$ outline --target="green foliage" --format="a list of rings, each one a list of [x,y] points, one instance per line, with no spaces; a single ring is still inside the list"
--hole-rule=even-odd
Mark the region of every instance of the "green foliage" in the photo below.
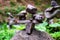
[[[10,8],[9,7],[5,7],[4,10],[5,14],[6,13],[10,11]]]
[[[19,6],[16,8],[12,8],[10,12],[16,14],[25,9],[25,7],[23,6]]]
[[[7,29],[7,24],[5,22],[2,26],[2,29],[6,31],[8,28]]]
[[[5,7],[4,9],[5,13],[10,12],[13,14],[16,14],[25,9],[25,6],[19,6],[15,7],[12,7],[8,8],[10,7]]]
[[[59,40],[60,40],[60,32],[54,32],[56,33],[51,33],[51,35],[54,39]]]
[[[38,24],[34,27],[38,30],[42,31],[46,31],[47,22],[46,24],[46,22],[42,22],[44,23]]]
[[[53,23],[55,24],[51,24],[48,26],[53,27],[60,27],[60,24],[58,23]]]
[[[41,1],[39,0],[40,1],[34,0],[36,6],[37,5],[41,5]]]
[[[10,0],[10,4],[12,7],[17,5],[15,4],[17,3],[15,3],[11,1]]]
[[[18,25],[13,25],[13,29],[14,28],[17,30],[22,30],[26,28],[26,25],[22,24]]]
[[[4,13],[3,12],[3,10],[0,10],[0,14]]]
[[[7,24],[5,23],[3,23],[0,29],[0,40],[10,40],[14,34],[15,32],[15,30],[13,29],[10,30],[7,28]]]
[[[0,33],[0,40],[10,40],[14,34],[15,33],[14,30],[8,30],[4,31],[6,30],[1,30]]]
[[[52,7],[50,6],[52,5],[48,4],[44,6],[45,8]]]
[[[53,23],[55,24],[51,24],[47,27],[45,28],[47,28],[47,32],[50,33],[52,37],[56,40],[60,40],[60,23]]]

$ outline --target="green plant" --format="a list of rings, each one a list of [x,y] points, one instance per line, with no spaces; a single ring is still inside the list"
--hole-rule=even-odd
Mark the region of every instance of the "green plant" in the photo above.
[[[6,30],[1,30],[0,33],[0,40],[10,40],[14,34],[16,32],[13,30],[8,30],[4,31]]]
[[[10,8],[8,7],[4,7],[4,12],[6,13],[10,11]]]
[[[22,30],[26,28],[26,25],[22,24],[18,25],[13,25],[13,29],[14,28],[17,30]]]
[[[38,30],[41,31],[46,31],[46,26],[49,25],[45,22],[42,23],[38,24],[34,27]]]
[[[51,34],[52,37],[56,40],[60,40],[60,26],[59,22],[57,23],[51,24],[47,27],[45,28],[47,28],[47,32],[50,34]]]
[[[17,5],[16,4],[16,3],[11,1],[10,0],[10,4],[12,7]]]
[[[0,10],[0,14],[4,13],[3,12],[3,10]]]
[[[18,6],[17,9],[17,13],[18,13],[23,10],[25,10],[25,6]]]
[[[15,32],[15,30],[13,29],[10,30],[7,28],[7,24],[5,23],[3,23],[0,29],[0,40],[10,40],[14,34]]]
[[[25,9],[25,7],[23,6],[17,6],[19,7],[14,8],[16,7],[12,7],[10,10],[11,13],[16,14],[17,14],[21,11]]]
[[[11,12],[13,14],[17,14],[21,11],[25,9],[25,6],[20,6],[20,5],[16,7],[4,7],[4,12],[6,13]],[[0,10],[0,13],[2,13],[2,10]]]
[[[60,32],[57,32],[49,34],[55,39],[58,40],[60,40]]]

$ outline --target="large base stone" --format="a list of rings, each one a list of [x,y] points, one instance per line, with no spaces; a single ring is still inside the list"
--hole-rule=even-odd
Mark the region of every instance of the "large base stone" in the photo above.
[[[17,34],[13,36],[11,40],[54,40],[48,33],[39,31],[33,30],[33,33],[31,35],[27,35],[25,31],[20,31],[16,33]]]

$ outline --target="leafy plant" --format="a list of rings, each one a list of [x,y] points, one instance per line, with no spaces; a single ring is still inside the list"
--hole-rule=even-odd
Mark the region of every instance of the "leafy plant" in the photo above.
[[[6,13],[10,11],[10,8],[8,7],[4,7],[4,12]]]
[[[8,30],[4,31],[6,30],[1,30],[0,33],[0,40],[10,40],[14,34],[16,32],[13,30]]]
[[[15,31],[14,29],[9,30],[7,27],[7,24],[5,23],[3,23],[0,29],[0,40],[10,40],[13,35],[14,35]]]
[[[12,7],[17,5],[16,4],[16,3],[11,1],[10,0],[10,4]]]
[[[3,12],[3,10],[0,10],[0,14],[4,13]]]
[[[35,26],[36,29],[42,31],[46,31],[46,26],[49,25],[45,22],[38,24]]]
[[[17,14],[21,11],[25,9],[25,7],[23,6],[17,6],[19,7],[14,8],[16,7],[12,7],[10,10],[11,13],[16,14]]]
[[[53,23],[55,24],[51,24],[48,26],[53,27],[60,27],[60,24],[58,23]]]
[[[49,34],[55,39],[58,40],[60,40],[60,32],[57,32]]]
[[[26,25],[22,24],[18,25],[13,25],[13,29],[14,28],[17,30],[22,30],[26,28]]]

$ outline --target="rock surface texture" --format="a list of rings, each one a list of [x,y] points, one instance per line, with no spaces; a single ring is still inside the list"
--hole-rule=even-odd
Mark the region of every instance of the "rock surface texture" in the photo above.
[[[48,33],[39,31],[33,30],[33,33],[31,35],[27,35],[25,31],[20,31],[15,34],[12,38],[11,40],[54,40]]]

